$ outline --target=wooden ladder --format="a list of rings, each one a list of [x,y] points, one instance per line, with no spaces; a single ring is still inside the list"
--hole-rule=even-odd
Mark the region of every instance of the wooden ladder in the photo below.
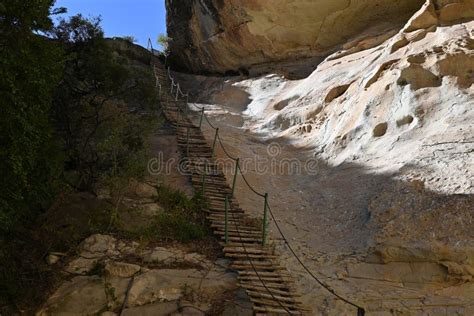
[[[176,130],[178,145],[183,156],[188,162],[191,182],[197,192],[201,191],[208,204],[207,218],[214,233],[219,239],[226,257],[232,259],[231,268],[237,270],[239,284],[246,292],[253,304],[253,310],[256,315],[311,315],[310,310],[303,307],[295,287],[295,282],[285,267],[279,263],[279,257],[269,243],[262,245],[262,224],[246,215],[233,196],[225,175],[213,156],[213,150],[206,140],[200,128],[192,123],[188,117],[182,114],[179,106],[186,107],[186,101],[176,101],[170,93],[170,81],[164,68],[157,66],[156,71],[162,87],[160,92],[164,115],[173,125]],[[227,231],[225,216],[225,202],[227,196]]]

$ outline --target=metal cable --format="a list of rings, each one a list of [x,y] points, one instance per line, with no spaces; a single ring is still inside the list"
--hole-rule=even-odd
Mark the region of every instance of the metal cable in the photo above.
[[[277,303],[291,316],[291,312],[278,300],[277,300],[273,294],[266,285],[265,283],[262,279],[254,265],[252,260],[249,255],[247,251],[238,227],[234,213],[235,212],[230,212],[233,220],[234,222],[234,226],[236,230],[241,244],[243,248],[245,254],[251,266],[257,277],[263,286],[266,290]]]
[[[218,128],[214,126],[210,121],[205,113],[204,112],[204,117],[207,122],[209,125],[209,126],[215,130]]]
[[[240,167],[240,165],[238,165],[238,169],[240,172],[242,178],[250,190],[257,195],[261,197],[265,198],[265,194],[262,194],[255,190],[250,184],[244,175]]]
[[[267,205],[270,214],[276,227],[284,241],[287,247],[303,268],[315,281],[332,294],[344,302],[357,308],[359,312],[364,311],[365,312],[363,308],[352,302],[346,299],[338,294],[332,289],[321,281],[318,277],[316,277],[302,261],[295,252],[288,241],[288,240],[282,231],[273,213],[269,204],[268,202]]]
[[[236,158],[229,154],[225,148],[225,146],[224,146],[219,134],[217,136],[220,146],[228,158],[232,159],[232,160],[236,161],[239,159],[237,158]]]

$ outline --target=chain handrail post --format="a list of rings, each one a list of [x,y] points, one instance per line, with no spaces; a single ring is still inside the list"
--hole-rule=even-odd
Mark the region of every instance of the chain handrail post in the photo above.
[[[205,162],[203,175],[202,176],[202,187],[201,189],[202,193],[203,198],[204,197],[205,191],[205,177],[207,170],[207,159]]]
[[[189,112],[189,104],[188,106],[189,102],[189,96],[187,93],[186,98],[186,113],[188,116]]]
[[[187,129],[186,144],[186,152],[187,158],[189,161],[189,143],[190,129],[188,125]]]
[[[177,129],[179,129],[180,125],[180,111],[178,107],[176,107],[177,113]]]
[[[216,128],[215,135],[212,148],[212,154],[213,158],[215,154],[215,149],[217,141],[219,129],[220,128]]]
[[[203,127],[202,126],[203,119],[204,115],[204,107],[201,111],[201,115],[199,124],[199,128]]]
[[[150,48],[151,53],[154,54],[154,51],[151,39],[149,37],[148,39],[148,45]]]
[[[225,223],[225,244],[228,244],[228,216],[229,202],[229,198],[227,193],[225,196],[225,213],[224,217]]]
[[[231,197],[235,196],[234,195],[236,185],[237,175],[239,168],[239,158],[237,158],[236,161],[234,173],[233,178],[232,186]]]
[[[264,211],[263,218],[262,237],[262,246],[265,246],[267,237],[268,219],[268,193],[265,193],[264,198]]]

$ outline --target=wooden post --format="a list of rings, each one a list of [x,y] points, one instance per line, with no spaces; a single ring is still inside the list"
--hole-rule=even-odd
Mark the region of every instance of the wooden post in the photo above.
[[[227,193],[225,196],[225,243],[228,244],[228,216],[229,202],[229,198]]]
[[[188,116],[189,110],[189,96],[187,93],[186,98],[186,113]]]
[[[180,123],[179,125],[180,121],[180,111],[178,107],[176,107],[177,113],[177,129],[179,129]]]
[[[205,177],[207,170],[207,161],[206,159],[204,170],[202,177],[202,197],[204,197],[205,193]]]
[[[212,156],[214,156],[215,152],[215,148],[218,136],[219,128],[216,128],[215,135],[212,148]]]
[[[239,168],[239,158],[237,158],[236,161],[235,169],[234,172],[232,188],[231,197],[235,196],[234,195],[236,183],[237,175]]]
[[[201,115],[199,124],[199,128],[203,127],[202,126],[203,119],[204,115],[204,107],[201,112]]]
[[[265,246],[267,237],[268,215],[268,193],[265,193],[264,200],[264,211],[263,218],[262,237],[262,245]]]
[[[189,127],[187,127],[187,131],[186,144],[187,142],[186,150],[188,161],[189,159],[189,136],[190,134]]]

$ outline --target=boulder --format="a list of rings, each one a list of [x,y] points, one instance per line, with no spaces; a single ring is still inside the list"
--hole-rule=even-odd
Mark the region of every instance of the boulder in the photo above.
[[[179,306],[177,301],[172,301],[168,302],[161,302],[140,306],[126,308],[120,316],[137,316],[135,315],[146,316],[169,315],[178,311]]]
[[[113,256],[118,254],[118,251],[116,249],[116,240],[113,236],[98,234],[96,234],[89,237],[84,241],[80,247],[80,252],[82,257],[87,258],[100,258],[106,256]]]
[[[106,273],[110,276],[116,277],[127,278],[131,277],[136,274],[141,270],[141,267],[138,265],[120,262],[110,262],[105,265],[105,269]]]
[[[107,284],[99,276],[79,276],[62,284],[59,288],[48,300],[44,307],[36,314],[40,316],[53,315],[90,315],[97,314],[105,309],[109,307],[117,307],[121,305],[129,280],[120,278],[114,278],[107,280]],[[106,293],[106,287],[109,293],[113,293],[114,298],[108,297]]]
[[[143,258],[144,262],[153,263],[171,264],[177,262],[178,258],[182,258],[184,255],[181,251],[177,250],[173,250],[161,247],[157,247],[152,250],[147,251],[143,256]]]
[[[79,258],[73,260],[66,266],[65,271],[72,274],[77,274],[81,275],[88,274],[96,265],[99,261],[97,258],[90,258],[92,259],[79,257]]]
[[[136,277],[130,290],[128,302],[129,306],[139,306],[159,301],[173,301],[181,298],[189,292],[195,292],[201,297],[212,297],[223,291],[235,288],[236,284],[236,279],[234,274],[223,271],[200,271],[193,269],[178,270],[172,269],[162,269],[158,270],[151,270]]]

